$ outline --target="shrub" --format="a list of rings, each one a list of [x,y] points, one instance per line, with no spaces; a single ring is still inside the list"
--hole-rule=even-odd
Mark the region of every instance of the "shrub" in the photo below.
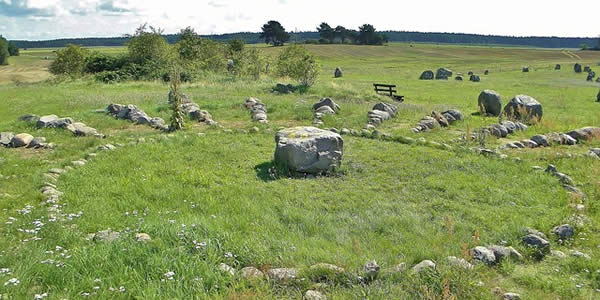
[[[86,58],[88,57],[88,52],[84,49],[79,46],[75,45],[68,45],[66,48],[56,51],[57,58],[51,63],[49,69],[52,74],[59,75],[67,75],[72,77],[76,77],[80,76],[83,72],[85,67]]]
[[[0,40],[0,65],[8,65],[8,58],[10,55],[8,49],[8,43],[4,40],[1,37]]]
[[[96,52],[93,52],[86,60],[85,72],[90,73],[97,73],[107,71],[116,71],[122,68],[127,62],[127,57],[123,56],[112,56]]]
[[[138,28],[127,44],[129,57],[131,62],[139,66],[136,70],[136,76],[148,79],[158,79],[165,72],[172,57],[171,49],[165,38],[162,35],[162,30],[144,24]]]
[[[298,45],[292,45],[281,52],[277,62],[277,67],[278,75],[285,77],[289,77],[297,81],[302,85],[307,86],[312,86],[316,81],[319,71],[319,66],[313,54],[303,47]]]
[[[19,48],[14,45],[13,43],[9,42],[8,43],[8,51],[10,56],[18,56],[20,55]]]
[[[115,71],[103,71],[105,72],[100,72],[98,73],[94,76],[96,80],[104,83],[109,84],[120,82],[123,78],[120,73],[121,72]]]

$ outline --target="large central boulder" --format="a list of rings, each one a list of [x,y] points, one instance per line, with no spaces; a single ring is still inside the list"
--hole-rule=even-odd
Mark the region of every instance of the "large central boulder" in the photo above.
[[[536,122],[541,120],[543,115],[542,105],[535,99],[529,96],[525,95],[516,95],[504,108],[504,112],[506,116],[513,119],[531,123],[532,121]]]
[[[479,109],[482,115],[486,115],[499,116],[501,112],[502,107],[501,96],[496,91],[490,90],[485,90],[480,93],[478,99],[478,103]]]
[[[338,134],[313,127],[294,127],[281,130],[275,136],[276,145],[275,158],[275,162],[280,163],[288,167],[292,171],[301,173],[318,174],[323,174],[328,173],[335,169],[340,167],[343,155],[343,138]]]

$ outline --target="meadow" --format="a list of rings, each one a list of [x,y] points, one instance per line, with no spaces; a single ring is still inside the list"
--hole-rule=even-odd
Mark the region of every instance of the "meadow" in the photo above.
[[[469,149],[483,146],[493,148],[538,134],[564,132],[587,126],[600,127],[600,103],[595,102],[600,83],[585,82],[585,75],[573,72],[575,62],[600,69],[600,52],[523,48],[392,43],[386,46],[312,45],[306,47],[317,55],[322,71],[316,84],[304,93],[281,95],[270,92],[274,84],[290,80],[266,76],[257,81],[214,75],[183,85],[181,90],[204,109],[223,127],[212,127],[188,120],[186,129],[171,135],[95,112],[112,103],[135,104],[149,114],[168,120],[167,84],[160,82],[97,83],[91,78],[57,81],[46,71],[54,49],[32,49],[10,58],[10,65],[0,67],[0,130],[42,136],[58,146],[54,150],[0,148],[0,271],[0,299],[25,299],[46,293],[48,299],[75,299],[87,296],[102,299],[301,299],[306,290],[318,290],[331,299],[497,299],[505,292],[518,292],[523,299],[594,299],[600,297],[600,160],[586,155],[590,148],[600,147],[600,140],[572,146],[503,150],[506,158],[482,156]],[[346,135],[342,167],[334,176],[305,179],[268,175],[273,166],[274,135],[280,127],[311,125],[313,118],[312,105],[323,97],[330,97],[342,107],[338,114],[324,118],[324,127],[361,130],[367,121],[366,115],[375,103],[393,101],[374,93],[372,83],[396,84],[406,102],[397,104],[398,115],[377,128],[382,133],[449,144],[451,150]],[[544,116],[540,123],[506,138],[489,137],[482,141],[456,141],[467,133],[499,120],[477,115],[477,97],[484,88],[498,91],[505,104],[518,93],[532,96],[543,104]],[[40,129],[17,118],[25,114],[68,116],[98,129],[107,138],[77,137],[62,129]],[[39,190],[49,169],[66,167],[90,153],[98,153],[84,166],[75,168],[60,177],[56,187],[63,192],[59,205],[66,217],[53,220]],[[249,281],[219,270],[220,262],[239,270],[250,265],[264,271],[281,267],[299,268],[302,278],[285,285],[270,281]],[[578,250],[591,256],[591,260],[572,256],[561,258],[549,255],[540,261],[521,241],[527,226],[548,233],[554,251]],[[493,244],[511,245],[525,256],[521,261],[506,260],[493,267],[474,263],[468,248]],[[446,128],[415,134],[411,130],[424,115],[452,108],[462,111],[466,119]],[[481,76],[481,82],[446,80],[418,80],[421,72],[442,67],[464,74],[471,70]],[[575,197],[560,186],[557,178],[532,168],[552,164],[572,178],[587,197]],[[242,106],[247,97],[258,97],[268,108],[269,124],[255,124]],[[549,232],[554,226],[572,222],[574,214],[584,220],[572,241],[559,242]],[[346,270],[341,276],[317,276],[308,267],[321,262],[334,264]],[[358,279],[366,262],[376,260],[383,271],[369,283]],[[87,235],[110,228],[121,233],[121,238],[111,243],[89,240]],[[472,270],[463,270],[447,263],[446,256],[462,257],[475,264]],[[437,270],[416,274],[409,268],[426,259],[436,262]],[[113,151],[98,152],[96,148],[107,143],[124,145]],[[281,48],[255,46],[273,58]],[[139,244],[134,235],[146,232],[153,241]],[[120,53],[125,48],[97,48],[104,53]],[[332,78],[335,67],[343,68],[343,78]],[[392,271],[400,262],[410,267],[404,272]],[[522,66],[530,66],[530,73],[522,73]]]

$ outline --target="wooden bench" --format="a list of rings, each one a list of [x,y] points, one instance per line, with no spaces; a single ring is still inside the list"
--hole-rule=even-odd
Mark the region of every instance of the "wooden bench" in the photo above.
[[[396,86],[397,85],[380,84],[374,83],[373,85],[376,93],[385,95],[390,97],[396,100],[396,101],[403,102],[404,100],[404,96],[400,95],[396,95],[397,91],[395,90]]]

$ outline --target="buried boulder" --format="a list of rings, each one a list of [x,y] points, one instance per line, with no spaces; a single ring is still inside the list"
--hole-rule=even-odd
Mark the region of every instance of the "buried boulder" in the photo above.
[[[434,75],[433,71],[429,70],[425,70],[421,75],[419,79],[422,80],[432,80],[434,79]]]
[[[541,121],[543,114],[542,105],[535,99],[529,96],[525,95],[516,95],[504,108],[504,112],[506,116],[512,119],[524,121],[529,123],[534,122]]]
[[[276,149],[274,157],[276,162],[285,166],[291,171],[299,173],[318,174],[324,174],[329,173],[340,167],[343,155],[343,139],[339,134],[313,127],[294,127],[281,130],[275,135]]]
[[[502,103],[500,94],[495,91],[491,90],[485,90],[480,93],[478,100],[478,105],[480,113],[483,115],[499,116],[501,112],[502,107]]]

